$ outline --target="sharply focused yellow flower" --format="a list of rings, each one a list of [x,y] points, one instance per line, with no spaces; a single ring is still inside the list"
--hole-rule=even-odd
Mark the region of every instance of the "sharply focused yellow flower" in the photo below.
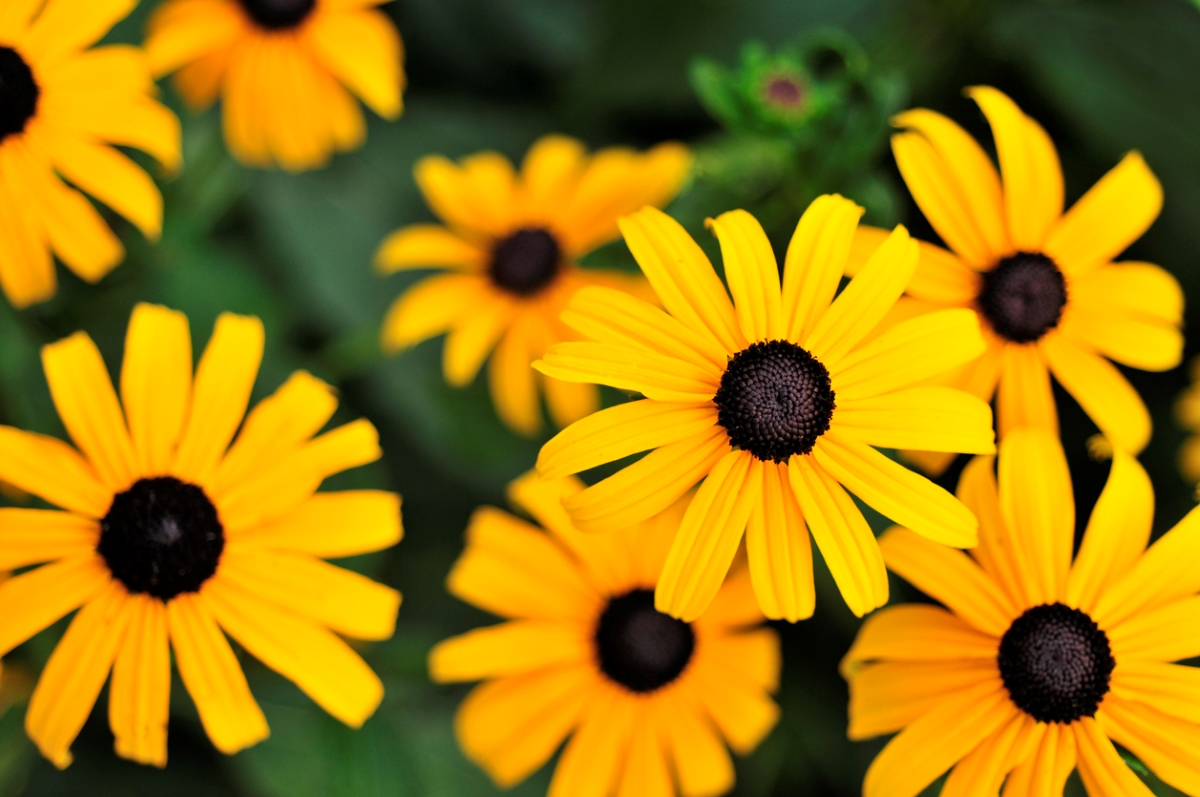
[[[916,203],[952,253],[923,242],[919,266],[895,317],[907,317],[945,307],[974,307],[981,315],[988,344],[985,355],[943,380],[988,400],[997,393],[997,423],[1001,438],[1011,429],[1036,424],[1057,431],[1057,414],[1049,378],[1051,373],[1113,443],[1136,455],[1150,439],[1151,419],[1139,395],[1108,358],[1129,367],[1160,372],[1175,367],[1181,360],[1183,295],[1175,278],[1155,264],[1112,261],[1143,234],[1159,214],[1162,202],[1161,186],[1138,153],[1132,151],[1064,214],[1064,181],[1055,147],[1041,126],[995,88],[977,87],[967,90],[990,122],[1000,162],[1000,176],[979,144],[950,118],[923,108],[897,115],[894,124],[906,129],[891,139],[896,162]],[[887,234],[882,230],[862,228],[848,270],[853,272]],[[918,453],[912,458],[931,472],[941,472],[953,457]]]
[[[175,86],[190,107],[203,110],[222,95],[225,140],[232,154],[247,165],[261,167],[277,164],[290,172],[322,167],[334,152],[352,151],[364,142],[367,130],[361,110],[350,91],[385,119],[395,119],[401,114],[404,83],[402,41],[389,17],[374,8],[388,0],[167,0],[151,17],[145,48],[156,77],[177,71]]]
[[[179,119],[153,98],[154,86],[142,52],[130,46],[110,46],[88,49],[133,8],[135,0],[49,0],[45,3],[24,1],[4,2],[0,8],[0,286],[13,306],[24,307],[53,297],[57,285],[52,254],[85,281],[96,282],[124,259],[124,247],[80,190],[85,191],[134,224],[148,238],[157,240],[162,228],[162,197],[150,176],[112,145],[133,147],[151,154],[169,171],[181,166]]]
[[[692,156],[679,144],[662,144],[643,154],[621,148],[604,149],[589,157],[581,143],[562,136],[545,136],[532,146],[518,175],[504,157],[487,151],[463,159],[458,166],[440,155],[422,159],[414,173],[429,206],[448,226],[420,224],[399,229],[383,243],[376,260],[383,272],[437,267],[452,272],[423,280],[394,302],[383,325],[383,346],[393,352],[447,331],[443,367],[447,381],[460,386],[471,382],[490,352],[489,383],[497,413],[510,427],[524,434],[533,434],[542,426],[537,375],[529,366],[554,342],[576,338],[558,320],[563,307],[581,286],[601,284],[629,290],[643,290],[644,283],[616,272],[582,269],[574,264],[578,258],[618,237],[617,218],[648,204],[663,205],[675,196],[689,172]],[[562,427],[594,411],[598,405],[597,388],[548,378],[541,380],[552,419]]]
[[[745,531],[753,586],[766,617],[796,620],[811,615],[815,599],[807,524],[851,610],[860,616],[888,601],[887,574],[871,529],[845,488],[887,516],[947,545],[974,546],[977,521],[951,494],[877,451],[873,446],[985,453],[994,451],[990,408],[964,391],[916,384],[979,356],[984,346],[975,312],[954,308],[900,324],[872,337],[874,328],[897,301],[917,265],[917,245],[900,226],[835,300],[862,208],[839,196],[823,196],[806,210],[788,247],[782,283],[770,243],[756,220],[744,211],[731,211],[710,222],[720,243],[732,302],[707,257],[677,222],[650,207],[620,221],[625,239],[667,311],[602,287],[581,290],[562,319],[591,341],[555,345],[535,367],[551,377],[638,391],[647,398],[603,410],[569,427],[545,445],[537,462],[542,477],[557,478],[655,448],[645,457],[565,502],[577,525],[590,531],[619,529],[655,515],[703,479],[676,537],[656,592],[658,609],[685,620],[698,618],[718,591]]]
[[[1076,767],[1091,797],[1126,797],[1152,794],[1120,757],[1110,739],[1134,753],[1164,781],[1191,795],[1200,793],[1200,669],[1171,663],[1200,656],[1200,511],[1194,511],[1147,550],[1155,501],[1150,480],[1134,458],[1116,447],[1111,472],[1072,564],[1075,522],[1072,486],[1061,444],[1045,429],[1013,430],[1000,444],[998,486],[992,457],[977,458],[964,471],[957,493],[980,519],[980,546],[968,554],[931,543],[904,529],[892,529],[880,541],[890,569],[948,608],[919,604],[887,608],[867,620],[842,665],[851,689],[849,735],[856,740],[901,730],[871,765],[864,786],[865,797],[913,797],[953,766],[941,796],[996,794],[1007,776],[1004,795],[1061,795],[1066,778]]]
[[[185,315],[144,303],[135,309],[127,333],[118,400],[97,347],[82,331],[43,349],[43,363],[54,404],[76,447],[45,436],[0,425],[0,478],[63,509],[0,509],[0,568],[46,564],[0,583],[0,655],[79,608],[41,675],[26,714],[26,729],[43,754],[61,768],[71,763],[70,747],[109,676],[109,719],[119,756],[165,766],[171,647],[179,673],[213,742],[222,752],[232,753],[266,738],[269,730],[222,628],[252,655],[291,680],[329,713],[355,727],[372,714],[382,698],[382,683],[340,636],[373,640],[391,636],[400,597],[394,590],[320,560],[388,548],[400,539],[399,496],[378,491],[315,492],[325,477],[379,458],[376,430],[363,419],[314,437],[332,416],[337,402],[331,387],[300,370],[244,417],[263,351],[263,326],[256,317],[221,315],[193,377],[191,340]]]
[[[494,508],[480,508],[471,520],[466,550],[449,575],[449,588],[458,597],[509,620],[503,624],[475,630],[438,644],[429,656],[430,675],[438,682],[486,680],[468,695],[455,723],[461,747],[502,787],[512,786],[542,766],[571,732],[550,786],[550,797],[672,797],[678,791],[685,795],[720,795],[734,786],[734,770],[722,738],[740,755],[751,752],[776,723],[780,712],[770,695],[778,686],[780,655],[776,632],[755,626],[763,622],[744,569],[734,571],[705,615],[688,624],[655,611],[652,592],[687,501],[681,501],[656,518],[604,536],[577,531],[561,507],[562,498],[577,494],[584,486],[574,478],[543,482],[531,473],[510,485],[510,497],[550,533]]]

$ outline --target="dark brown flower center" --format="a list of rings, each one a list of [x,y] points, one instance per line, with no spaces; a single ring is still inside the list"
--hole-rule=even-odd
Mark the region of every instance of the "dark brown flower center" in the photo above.
[[[1094,715],[1107,692],[1115,663],[1107,635],[1086,613],[1059,603],[1034,606],[1014,621],[1001,640],[998,662],[1003,682],[1016,706],[1039,722],[1068,723]]]
[[[748,451],[758,459],[785,463],[792,455],[809,453],[818,437],[828,430],[836,404],[828,370],[805,349],[788,341],[775,340],[755,343],[731,358],[713,400],[718,409],[718,421],[726,429],[733,447]]]
[[[796,110],[802,106],[805,98],[804,86],[795,78],[787,76],[774,76],[765,85],[763,91],[768,104],[789,110]]]
[[[681,674],[691,659],[695,645],[695,636],[690,624],[655,610],[653,590],[638,589],[612,599],[599,619],[595,639],[601,670],[613,681],[635,692],[650,692],[669,684]]]
[[[522,296],[529,296],[537,293],[552,282],[561,269],[561,251],[557,239],[547,230],[540,228],[524,228],[501,240],[495,245],[489,272],[492,280],[499,287],[509,292]]]
[[[181,593],[197,591],[215,572],[224,547],[224,532],[215,507],[200,487],[172,477],[142,478],[126,491],[116,495],[108,512],[101,522],[101,535],[97,548],[114,576],[132,593],[146,593],[166,601]]]
[[[295,27],[302,23],[315,8],[316,0],[239,0],[246,13],[262,28],[269,30],[282,30]]]
[[[978,300],[983,314],[998,334],[1016,343],[1026,343],[1036,341],[1059,323],[1067,298],[1065,279],[1054,261],[1040,253],[1020,252],[1003,260],[992,270],[983,275],[984,286]]]
[[[0,140],[24,131],[28,122],[34,115],[37,109],[40,91],[30,68],[23,58],[13,49],[0,46]]]

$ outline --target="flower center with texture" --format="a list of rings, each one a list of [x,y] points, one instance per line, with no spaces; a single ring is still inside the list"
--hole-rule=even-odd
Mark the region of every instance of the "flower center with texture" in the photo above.
[[[801,83],[795,78],[786,76],[777,76],[772,78],[765,84],[763,91],[767,104],[789,110],[796,110],[802,106],[804,99],[804,89]]]
[[[524,228],[499,241],[495,246],[489,272],[492,280],[499,288],[520,296],[531,296],[546,287],[557,275],[561,266],[561,253],[557,239],[547,230],[539,228]]]
[[[1086,613],[1059,603],[1035,606],[1016,619],[1001,640],[998,662],[1003,682],[1016,706],[1039,722],[1071,723],[1083,717],[1093,716],[1107,692],[1115,663],[1107,636]]]
[[[295,27],[305,20],[315,7],[317,0],[238,0],[246,12],[260,28],[271,30],[281,30]]]
[[[632,691],[642,693],[654,691],[672,682],[682,673],[692,656],[695,645],[695,636],[690,624],[655,610],[653,590],[637,589],[623,595],[612,598],[599,620],[595,636],[600,668],[610,679]]]
[[[40,91],[30,68],[23,58],[13,49],[6,47],[0,47],[0,141],[11,135],[23,132],[29,120],[36,112]]]
[[[726,429],[733,447],[747,451],[760,460],[787,461],[792,455],[809,453],[818,437],[828,430],[836,404],[828,370],[805,349],[788,341],[775,340],[755,343],[731,358],[713,400],[718,409],[718,422]]]
[[[184,592],[196,592],[215,572],[225,543],[224,532],[215,507],[200,487],[172,477],[142,478],[126,491],[116,495],[108,512],[101,522],[100,540],[97,548],[114,576],[132,593],[147,593],[164,601]]]
[[[983,275],[984,286],[979,298],[981,310],[996,332],[1011,341],[1018,343],[1029,343],[1037,340],[1059,323],[1067,298],[1065,279],[1053,260],[1039,253],[1020,252],[999,262],[996,268]]]

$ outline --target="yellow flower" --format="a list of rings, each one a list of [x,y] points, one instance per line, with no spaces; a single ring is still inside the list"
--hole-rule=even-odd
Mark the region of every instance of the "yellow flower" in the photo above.
[[[888,601],[887,572],[870,527],[844,487],[883,514],[948,545],[974,546],[977,521],[952,495],[871,447],[900,447],[982,453],[994,451],[990,408],[961,390],[915,384],[979,356],[984,346],[975,312],[955,308],[899,324],[875,337],[871,332],[898,299],[917,265],[917,245],[900,226],[841,294],[834,298],[862,208],[839,196],[823,196],[806,210],[788,247],[782,283],[769,240],[756,220],[744,211],[731,211],[710,222],[721,248],[731,299],[702,250],[674,220],[650,207],[620,221],[624,238],[668,312],[612,290],[591,288],[579,292],[563,320],[591,341],[555,345],[535,367],[558,380],[600,383],[642,393],[646,399],[603,410],[567,428],[542,448],[537,467],[544,478],[558,478],[654,448],[650,454],[565,502],[578,527],[591,531],[618,529],[652,516],[704,480],[679,529],[657,589],[657,608],[687,621],[699,617],[720,586],[745,532],[754,589],[766,617],[796,620],[812,615],[814,599],[808,526],[850,608],[859,616]]]
[[[1075,512],[1071,482],[1061,444],[1045,429],[1015,430],[1000,443],[998,487],[992,457],[977,458],[964,471],[957,493],[980,518],[980,545],[969,554],[931,543],[904,529],[892,529],[880,540],[887,564],[896,573],[948,608],[919,604],[887,608],[867,620],[842,665],[851,689],[849,736],[856,739],[901,731],[874,761],[863,785],[865,797],[913,797],[953,766],[941,795],[996,794],[1007,775],[1005,794],[1061,795],[1067,777],[1076,767],[1091,797],[1152,795],[1114,749],[1111,739],[1134,753],[1163,780],[1189,794],[1200,794],[1200,670],[1171,663],[1200,656],[1200,568],[1200,512],[1195,511],[1148,549],[1155,497],[1148,477],[1134,458],[1117,447],[1108,482],[1096,505],[1073,563]]]
[[[1200,483],[1200,357],[1192,360],[1190,367],[1192,383],[1178,398],[1175,406],[1176,416],[1181,426],[1192,433],[1185,441],[1179,453],[1179,464],[1182,475],[1192,484]]]
[[[1001,438],[1011,429],[1036,424],[1057,431],[1057,414],[1049,379],[1050,373],[1081,406],[1110,441],[1136,455],[1149,441],[1152,423],[1142,399],[1109,359],[1131,367],[1158,372],[1175,367],[1181,360],[1183,295],[1176,279],[1155,264],[1111,261],[1141,236],[1158,215],[1163,200],[1160,184],[1137,152],[1130,153],[1064,214],[1063,179],[1055,147],[1039,123],[1024,114],[1006,95],[988,86],[967,90],[988,119],[994,135],[1003,181],[981,147],[956,123],[936,112],[920,108],[900,114],[893,122],[905,130],[891,139],[896,160],[915,202],[952,252],[923,242],[920,263],[897,318],[957,305],[979,310],[989,345],[985,354],[946,381],[988,400],[997,393],[997,423]],[[886,232],[862,228],[849,270],[862,263]],[[933,473],[943,471],[951,456],[918,454],[913,458]]]
[[[656,612],[651,594],[686,502],[680,502],[655,519],[604,536],[588,535],[573,527],[560,502],[584,486],[574,478],[545,482],[530,473],[510,485],[510,497],[550,533],[490,506],[477,509],[467,533],[467,548],[451,572],[447,586],[457,596],[509,621],[441,642],[430,654],[429,671],[437,682],[486,680],[468,695],[457,714],[456,728],[461,747],[502,787],[513,786],[543,765],[572,731],[548,790],[551,797],[673,797],[672,771],[683,795],[719,795],[734,786],[734,770],[722,738],[740,755],[751,752],[776,723],[780,712],[770,695],[778,686],[780,655],[776,632],[755,626],[762,622],[744,568],[731,575],[706,615],[688,624]]]
[[[168,0],[156,10],[150,21],[145,48],[156,77],[177,71],[175,87],[193,109],[207,108],[222,94],[225,141],[233,155],[248,166],[267,167],[274,163],[291,172],[324,166],[334,151],[344,152],[359,148],[366,136],[364,117],[351,91],[382,117],[393,120],[401,114],[404,83],[402,42],[390,19],[374,7],[388,0]]]
[[[118,401],[98,349],[82,331],[43,349],[43,365],[57,411],[76,447],[45,436],[0,425],[0,477],[63,510],[0,508],[0,568],[41,566],[0,583],[0,655],[5,653],[81,606],[47,663],[29,704],[25,728],[44,755],[61,768],[71,763],[70,748],[110,673],[109,718],[119,756],[165,766],[171,647],[182,680],[215,747],[230,754],[268,736],[267,725],[222,629],[252,655],[294,682],[326,711],[355,727],[372,714],[382,698],[382,683],[340,636],[376,640],[391,636],[400,597],[394,590],[320,560],[380,550],[400,540],[399,496],[378,491],[315,492],[325,477],[379,458],[376,431],[363,419],[313,438],[332,416],[337,403],[332,388],[301,370],[244,416],[263,350],[263,326],[257,318],[222,314],[193,377],[191,339],[184,314],[143,303],[134,310],[127,334]]]
[[[154,88],[142,51],[128,46],[91,47],[135,5],[127,0],[50,0],[46,3],[23,1],[5,2],[0,10],[0,190],[0,286],[13,306],[24,307],[51,298],[57,289],[52,254],[85,281],[96,282],[124,259],[124,247],[81,191],[86,192],[134,224],[147,237],[155,241],[162,230],[162,197],[150,176],[111,144],[145,150],[171,171],[181,166],[179,119],[153,98]]]
[[[675,197],[690,169],[691,155],[681,144],[662,144],[643,154],[621,148],[604,149],[589,157],[580,142],[561,136],[545,136],[531,147],[518,176],[506,158],[491,152],[475,154],[456,164],[440,156],[426,157],[416,165],[415,178],[430,207],[448,226],[421,224],[399,229],[382,244],[376,263],[384,273],[434,267],[452,272],[420,281],[393,304],[384,323],[383,346],[393,352],[447,331],[443,366],[446,380],[457,387],[471,382],[494,347],[489,370],[490,392],[499,415],[512,429],[530,436],[542,426],[537,376],[529,367],[553,343],[574,337],[558,320],[563,307],[579,287],[599,284],[639,291],[644,283],[616,272],[579,269],[575,260],[618,237],[617,218],[647,204],[663,205]],[[562,427],[596,410],[598,390],[549,378],[542,380],[551,416]]]

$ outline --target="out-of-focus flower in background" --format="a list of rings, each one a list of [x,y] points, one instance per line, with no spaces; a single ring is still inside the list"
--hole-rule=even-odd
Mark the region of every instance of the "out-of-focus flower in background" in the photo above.
[[[414,173],[428,205],[447,225],[418,224],[395,231],[382,245],[375,261],[382,272],[432,268],[452,272],[426,278],[395,301],[383,323],[383,347],[392,353],[447,332],[443,361],[446,381],[459,386],[470,383],[490,353],[489,386],[497,413],[514,430],[530,436],[542,425],[539,381],[555,424],[564,426],[595,411],[599,405],[597,388],[537,375],[529,366],[554,343],[578,337],[559,321],[564,306],[582,286],[603,285],[648,295],[643,281],[620,272],[579,268],[577,259],[618,237],[617,218],[647,205],[665,206],[683,186],[691,164],[690,152],[681,145],[666,142],[644,153],[614,147],[589,155],[579,141],[561,136],[545,136],[530,148],[519,175],[505,157],[493,152],[476,153],[457,164],[439,155],[423,158]]]

